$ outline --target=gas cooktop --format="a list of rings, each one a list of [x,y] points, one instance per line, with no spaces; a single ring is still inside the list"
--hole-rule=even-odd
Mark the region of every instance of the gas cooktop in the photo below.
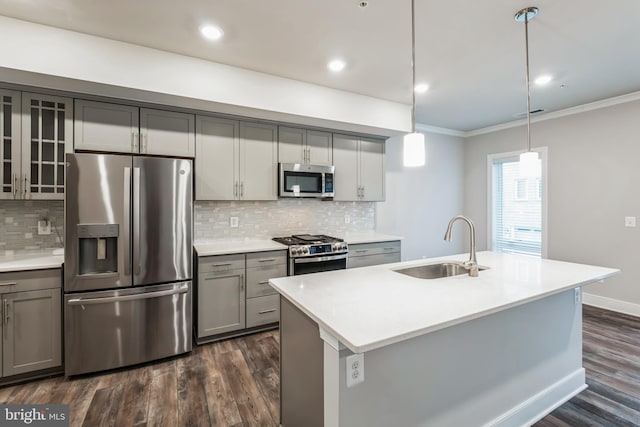
[[[293,235],[289,237],[279,237],[273,238],[274,241],[289,246],[289,257],[304,257],[325,255],[330,254],[342,254],[348,252],[348,245],[341,239],[323,235],[299,234],[301,235]]]

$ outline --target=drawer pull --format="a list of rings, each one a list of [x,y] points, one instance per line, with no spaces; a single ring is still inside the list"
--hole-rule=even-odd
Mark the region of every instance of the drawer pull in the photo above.
[[[386,248],[382,248],[386,251],[394,250],[396,248],[390,247],[384,247]]]
[[[268,281],[261,281],[259,282],[258,283],[258,284],[263,285],[267,285],[268,283]]]
[[[271,309],[267,310],[263,310],[258,312],[258,314],[266,314],[271,313],[276,311],[278,309]]]
[[[364,250],[357,250],[354,252],[359,253],[364,253],[369,251],[366,249],[362,249]]]
[[[17,282],[3,282],[5,283],[0,283],[0,286],[13,286],[17,285]]]
[[[231,263],[222,263],[220,264],[212,264],[212,267],[218,267],[229,266],[233,264]]]
[[[265,259],[259,259],[258,262],[272,262],[276,260],[275,258],[269,258]]]

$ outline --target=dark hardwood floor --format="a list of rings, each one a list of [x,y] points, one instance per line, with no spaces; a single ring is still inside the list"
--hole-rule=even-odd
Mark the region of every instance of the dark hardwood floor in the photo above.
[[[70,405],[71,426],[258,426],[273,427],[279,424],[279,335],[277,331],[269,331],[196,347],[189,356],[147,365],[69,380],[59,377],[0,388],[0,403],[66,403]],[[584,360],[589,388],[534,425],[537,427],[562,426],[640,426],[640,319],[586,306],[584,310]]]

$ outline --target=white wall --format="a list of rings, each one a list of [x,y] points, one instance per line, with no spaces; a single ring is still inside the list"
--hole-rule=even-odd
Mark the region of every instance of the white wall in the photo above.
[[[0,51],[3,55],[0,70],[0,81],[11,83],[106,96],[231,114],[387,136],[410,128],[410,105],[393,102],[198,59],[131,44],[0,16]]]
[[[408,168],[403,167],[403,148],[402,137],[396,137],[386,140],[386,201],[377,204],[376,213],[376,229],[380,232],[403,236],[402,247],[402,260],[410,260],[466,252],[468,249],[462,245],[468,230],[460,225],[456,225],[451,243],[443,241],[448,221],[455,215],[465,213],[463,209],[464,147],[464,141],[462,137],[425,132],[426,148],[426,163],[424,167]]]
[[[532,125],[532,146],[548,146],[548,258],[611,267],[622,269],[622,274],[608,280],[603,284],[593,284],[585,288],[585,300],[607,307],[640,315],[640,272],[637,268],[640,251],[640,228],[624,228],[624,216],[640,216],[640,169],[638,165],[640,160],[640,100],[563,117],[537,122]],[[478,226],[478,248],[487,248],[487,155],[524,149],[526,145],[525,126],[469,137],[465,145],[465,210],[475,219]]]

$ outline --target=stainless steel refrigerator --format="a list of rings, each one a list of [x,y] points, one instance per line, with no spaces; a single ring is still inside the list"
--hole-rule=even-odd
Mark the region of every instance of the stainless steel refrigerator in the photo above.
[[[191,331],[192,317],[192,241],[193,237],[192,160],[116,155],[88,154],[67,154],[65,209],[64,313],[65,319],[65,372],[67,376],[99,371],[158,359],[190,351],[192,347]]]

